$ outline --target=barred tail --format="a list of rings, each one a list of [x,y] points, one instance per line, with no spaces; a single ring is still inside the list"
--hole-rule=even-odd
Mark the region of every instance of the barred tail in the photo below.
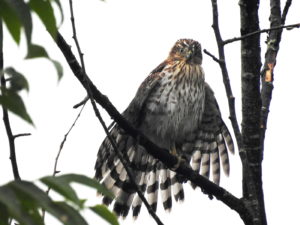
[[[184,194],[182,184],[177,179],[174,172],[170,171],[167,167],[147,153],[144,148],[136,143],[133,138],[122,133],[116,125],[111,131],[111,136],[115,141],[120,152],[123,153],[123,157],[129,162],[129,166],[134,177],[135,181],[144,195],[147,191],[147,198],[148,202],[154,211],[156,211],[158,202],[158,193],[160,189],[163,206],[165,210],[170,210],[172,206],[172,192],[176,201],[180,201],[184,199]],[[119,216],[125,217],[129,214],[130,207],[132,207],[133,217],[137,217],[140,212],[142,201],[136,192],[136,188],[128,177],[126,170],[112,147],[110,141],[106,138],[99,149],[97,161],[95,167],[96,171],[95,178],[108,188],[115,195],[115,199],[104,196],[102,200],[104,204],[108,205],[114,202],[113,211]]]

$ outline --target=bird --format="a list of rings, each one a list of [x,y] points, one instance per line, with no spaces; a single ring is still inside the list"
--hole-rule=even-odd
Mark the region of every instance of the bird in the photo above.
[[[229,175],[230,170],[228,150],[234,154],[234,146],[232,137],[222,117],[217,101],[211,88],[205,81],[205,75],[202,66],[202,50],[201,45],[198,41],[191,39],[179,39],[172,48],[167,58],[150,73],[138,88],[136,95],[122,114],[126,120],[160,148],[165,149],[183,160],[195,171],[207,178],[212,178],[213,183],[220,184],[221,165],[225,175]],[[139,144],[139,140],[132,137],[117,124],[113,123],[110,129],[110,137],[129,164],[134,177],[134,181],[140,188],[143,194],[147,196],[147,200],[152,209],[157,211],[158,195],[160,191],[163,208],[169,212],[172,207],[172,198],[176,201],[184,201],[184,195],[183,183],[187,181],[174,171],[165,166],[162,162],[150,155],[144,147]],[[116,153],[110,140],[107,136],[99,148],[95,165],[95,178],[115,195],[114,199],[103,195],[103,204],[109,205],[114,202],[113,210],[118,216],[127,217],[131,207],[134,219],[138,216],[141,210],[142,202],[130,180],[124,167]],[[196,187],[192,182],[192,188]]]

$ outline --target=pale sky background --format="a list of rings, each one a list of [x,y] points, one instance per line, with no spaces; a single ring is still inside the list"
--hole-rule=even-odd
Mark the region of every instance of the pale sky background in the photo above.
[[[108,96],[119,111],[123,111],[132,99],[139,85],[152,70],[167,56],[170,49],[178,38],[192,38],[199,41],[204,48],[217,56],[217,50],[212,27],[211,2],[192,0],[109,0],[102,2],[98,0],[74,1],[74,6],[78,36],[85,59],[87,73],[102,93]],[[5,66],[12,66],[25,74],[30,84],[30,92],[22,94],[29,112],[37,127],[33,127],[11,114],[11,123],[14,134],[30,132],[33,136],[16,139],[17,157],[21,178],[28,180],[35,180],[43,176],[52,174],[53,170],[54,160],[64,135],[72,124],[79,110],[75,110],[71,107],[85,96],[85,91],[71,72],[62,55],[40,23],[34,17],[33,41],[45,46],[51,57],[60,61],[64,68],[64,77],[59,83],[54,69],[50,62],[44,59],[24,61],[25,51],[24,36],[20,47],[14,44],[5,29],[4,36],[4,54]],[[300,119],[299,103],[297,99],[299,92],[299,30],[284,31],[276,66],[273,98],[270,110],[263,165],[263,174],[266,208],[269,224],[299,224],[299,163],[300,151],[298,143]],[[105,135],[89,104],[88,104],[74,129],[69,136],[59,160],[58,170],[62,173],[80,173],[92,177],[94,173],[94,165],[98,149]],[[186,184],[185,188],[186,198],[182,204],[174,203],[171,213],[164,212],[159,201],[158,215],[165,225],[176,224],[244,224],[236,213],[217,200],[211,200],[198,189],[194,191]],[[206,74],[206,80],[214,90],[226,124],[231,128],[226,96],[219,67],[213,60],[204,54],[203,66]],[[237,1],[219,1],[219,11],[221,31],[224,40],[239,35],[239,7]],[[241,123],[240,84],[240,42],[226,45],[226,58],[233,91],[236,98],[236,110]],[[222,176],[221,185],[237,197],[241,197],[241,165],[238,153],[230,157],[231,165],[231,174],[229,178]],[[1,185],[13,179],[9,156],[9,149],[3,123],[0,128],[1,149],[0,153]],[[62,1],[65,14],[65,21],[60,31],[72,46],[73,51],[77,52],[72,37],[69,15],[68,1]],[[155,223],[143,206],[142,213],[134,223],[130,215],[126,220],[120,219],[120,224],[150,225]],[[300,1],[293,1],[285,24],[299,23]],[[261,1],[260,18],[260,28],[268,28],[269,1]],[[88,204],[101,203],[93,190],[78,188],[80,198],[89,198]],[[91,211],[86,214],[91,225],[103,224]],[[261,35],[262,56],[264,58],[266,34]],[[111,118],[99,107],[108,125]],[[47,215],[48,224],[59,224]],[[52,191],[51,196],[56,198]]]

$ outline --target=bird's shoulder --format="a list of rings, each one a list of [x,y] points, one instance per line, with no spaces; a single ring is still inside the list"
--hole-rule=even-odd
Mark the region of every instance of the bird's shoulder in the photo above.
[[[160,84],[160,82],[164,75],[163,71],[166,66],[167,66],[168,62],[166,60],[161,63],[153,70],[151,72],[140,85],[135,96],[124,113],[124,116],[129,120],[133,119],[134,120],[135,120],[143,109],[144,105],[148,98],[151,94]]]

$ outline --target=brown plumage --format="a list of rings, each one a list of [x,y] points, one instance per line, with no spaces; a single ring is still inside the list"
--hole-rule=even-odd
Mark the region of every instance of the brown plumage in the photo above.
[[[201,66],[202,58],[201,45],[196,41],[189,39],[181,39],[176,42],[167,59],[151,72],[139,88],[133,100],[123,114],[128,121],[161,148],[168,149],[188,162],[195,171],[208,178],[212,173],[212,180],[218,185],[220,180],[220,160],[225,174],[229,175],[229,161],[227,149],[234,153],[234,148],[231,136],[223,120],[213,92],[204,79],[204,73]],[[177,202],[184,199],[184,194],[181,179],[158,160],[153,158],[138,142],[128,135],[117,124],[111,129],[110,134],[117,144],[118,148],[128,159],[135,178],[136,183],[147,196],[149,203],[155,211],[157,207],[158,189],[160,189],[163,205],[166,210],[170,210],[172,206],[172,194]],[[131,183],[123,166],[111,146],[110,142],[107,137],[100,147],[95,167],[96,172],[95,177],[115,194],[114,210],[117,214],[126,217],[131,206],[134,217],[138,216],[141,206],[141,201]],[[103,201],[106,204],[111,204],[112,200],[104,196]]]

